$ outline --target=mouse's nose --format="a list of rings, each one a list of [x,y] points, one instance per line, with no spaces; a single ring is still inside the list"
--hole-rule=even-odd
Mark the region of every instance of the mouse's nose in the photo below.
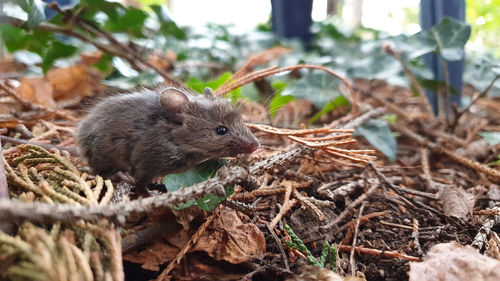
[[[258,139],[254,137],[254,138],[250,140],[243,145],[243,149],[245,152],[246,153],[250,154],[257,150],[260,146],[260,143]]]

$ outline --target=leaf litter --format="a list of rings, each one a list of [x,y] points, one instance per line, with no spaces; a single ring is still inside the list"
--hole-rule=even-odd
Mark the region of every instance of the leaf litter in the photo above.
[[[264,173],[253,174],[254,188],[250,191],[245,183],[234,185],[234,193],[211,212],[192,206],[179,211],[167,209],[157,210],[148,215],[130,215],[121,227],[101,222],[115,235],[119,233],[124,244],[124,271],[127,278],[146,276],[160,280],[199,280],[212,278],[230,280],[278,280],[334,274],[326,268],[309,267],[306,263],[306,254],[286,246],[289,235],[285,230],[286,223],[308,248],[313,258],[319,258],[323,242],[327,241],[337,249],[336,268],[340,275],[356,275],[359,280],[415,280],[435,258],[466,249],[469,253],[458,255],[474,266],[474,272],[490,272],[499,242],[495,237],[477,235],[480,228],[490,231],[483,223],[498,213],[480,214],[477,212],[493,209],[490,190],[498,190],[499,165],[488,167],[484,165],[497,160],[499,145],[491,141],[482,144],[487,153],[474,153],[473,145],[482,139],[480,132],[500,128],[497,108],[489,98],[482,98],[470,113],[466,113],[452,133],[440,120],[428,118],[426,105],[408,89],[389,85],[382,81],[358,79],[351,86],[360,96],[349,96],[353,109],[350,114],[340,110],[329,111],[319,120],[325,128],[342,129],[367,128],[371,121],[389,113],[397,115],[395,122],[385,122],[384,132],[388,130],[397,142],[397,149],[388,141],[368,131],[361,134],[367,136],[334,151],[351,157],[336,158],[325,152],[329,146],[314,146],[315,141],[337,144],[337,138],[325,139],[312,130],[313,136],[305,136],[293,130],[270,129],[261,125],[251,125],[256,129],[265,129],[256,133],[264,145],[244,163],[266,163],[266,159],[275,159],[299,150],[291,163],[279,161]],[[30,141],[68,146],[74,145],[71,133],[82,110],[82,105],[73,104],[71,109],[60,109],[57,105],[60,99],[87,97],[91,99],[106,87],[88,77],[93,76],[79,64],[37,78],[21,78],[16,87],[12,79],[1,81],[3,94],[31,106],[18,108],[16,114],[2,117],[3,135],[24,139],[20,123],[32,134]],[[93,198],[103,186],[99,179],[82,173],[72,176],[64,173],[71,182],[57,181],[56,194],[44,183],[40,191],[30,181],[43,182],[40,177],[54,180],[52,159],[63,157],[80,169],[86,169],[77,157],[67,155],[42,157],[46,152],[38,152],[34,167],[39,174],[19,164],[15,157],[24,157],[23,146],[10,149],[8,144],[3,146],[6,163],[12,166],[11,176],[17,174],[25,183],[9,181],[10,196],[24,202],[38,201],[75,202],[96,204],[105,197]],[[62,237],[54,242],[73,249],[74,254],[62,253],[67,258],[95,258],[86,268],[63,267],[85,276],[97,269],[96,254],[112,261],[99,265],[120,278],[116,264],[118,240],[99,231],[97,226],[74,223],[89,235],[106,242],[114,248],[94,252],[84,248],[83,256]],[[251,82],[262,76],[251,72],[257,64],[270,62],[267,57],[260,59],[257,54],[250,63],[219,87],[219,94],[235,90],[231,83]],[[283,117],[265,118],[267,125],[279,128],[275,120],[292,120],[296,124],[306,123],[314,113],[314,100],[308,107],[293,106],[293,110],[281,110]],[[125,184],[116,179],[106,202],[127,202],[135,199],[134,193],[111,197]],[[259,106],[247,101],[247,120],[264,120]],[[461,246],[476,243],[488,244],[490,259]],[[34,228],[26,222],[17,221],[25,226],[26,233],[47,239],[40,231],[42,224]],[[87,238],[68,228],[64,237],[70,241]],[[89,182],[94,191],[74,189],[83,182]],[[384,144],[395,149],[391,154],[380,148]],[[440,268],[454,267],[446,258]],[[367,113],[374,115],[366,120],[360,117]],[[276,50],[277,57],[286,50]],[[57,192],[67,194],[64,200]],[[363,155],[358,160],[351,155]]]

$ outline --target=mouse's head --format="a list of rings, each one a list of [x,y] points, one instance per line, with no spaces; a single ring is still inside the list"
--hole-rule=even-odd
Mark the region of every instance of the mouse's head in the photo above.
[[[176,88],[166,88],[160,95],[160,103],[164,111],[169,117],[181,126],[175,129],[176,141],[181,147],[187,151],[202,154],[208,158],[217,158],[235,156],[242,153],[249,154],[253,152],[260,146],[260,142],[250,131],[243,121],[241,115],[241,109],[234,107],[229,100],[215,96],[210,88],[206,88],[203,95],[194,94],[182,89]]]

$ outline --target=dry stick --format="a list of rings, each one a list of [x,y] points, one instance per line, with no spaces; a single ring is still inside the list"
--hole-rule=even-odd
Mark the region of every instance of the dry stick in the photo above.
[[[412,85],[418,93],[420,98],[424,104],[429,117],[432,119],[434,117],[432,108],[423,88],[418,81],[415,76],[403,61],[401,57],[401,52],[399,52],[395,50],[389,45],[384,45],[383,50],[388,54],[392,56],[399,62],[403,69],[405,73],[410,79],[410,81]]]
[[[0,82],[0,88],[4,90],[6,93],[12,97],[17,101],[24,107],[29,108],[29,107],[33,107],[33,104],[24,100],[14,91],[8,86],[6,85],[2,82]]]
[[[404,259],[410,261],[414,261],[418,262],[422,261],[422,259],[418,257],[411,256],[403,254],[393,251],[385,251],[374,249],[366,248],[360,246],[356,247],[355,246],[355,251],[358,255],[361,254],[366,254],[374,256],[379,256],[389,258],[399,258]],[[343,245],[337,245],[337,251],[340,252],[347,252],[351,251],[352,247],[353,246]]]
[[[500,171],[491,168],[478,162],[465,158],[454,153],[428,140],[422,136],[418,134],[411,131],[405,127],[395,124],[391,124],[392,127],[408,137],[412,139],[421,145],[425,146],[431,149],[434,153],[443,154],[458,163],[464,166],[475,170],[493,178],[496,180],[500,180]]]
[[[369,166],[376,174],[381,183],[390,188],[400,196],[408,200],[415,205],[439,215],[442,215],[442,213],[435,209],[421,202],[416,200],[413,198],[408,198],[404,196],[404,192],[406,192],[410,190],[408,189],[404,189],[394,184],[378,169],[374,163],[370,161]],[[431,199],[437,199],[437,197],[433,195]]]
[[[304,68],[309,69],[317,69],[322,70],[335,77],[341,81],[344,86],[348,89],[351,95],[353,100],[353,104],[352,113],[355,117],[358,113],[358,95],[352,86],[349,80],[329,69],[323,66],[302,64],[304,65],[297,65],[283,68],[279,68],[273,67],[256,72],[250,73],[241,77],[237,79],[233,82],[226,85],[226,87],[217,89],[215,92],[218,95],[223,95],[235,89],[252,82],[259,80],[268,76],[283,72],[296,70]]]
[[[390,213],[390,211],[379,211],[381,212],[376,212],[365,215],[361,218],[361,222],[363,223],[369,220],[369,219],[381,216],[384,216]],[[334,231],[333,235],[335,235],[343,231],[347,228],[352,226],[354,222],[350,221],[337,229]]]
[[[412,237],[414,241],[414,245],[419,256],[423,256],[423,252],[420,245],[419,238],[419,224],[417,219],[413,219],[412,229],[412,233],[411,237]]]
[[[463,109],[458,112],[455,117],[454,121],[452,125],[452,129],[454,130],[458,124],[459,120],[464,114],[464,113],[468,112],[473,105],[480,99],[486,96],[489,91],[497,80],[500,79],[500,74],[496,76],[495,77],[485,89],[479,94]]]
[[[290,200],[290,198],[291,194],[294,189],[292,182],[288,181],[285,181],[283,185],[285,186],[286,191],[284,197],[284,201],[282,206],[279,212],[276,217],[275,217],[268,226],[272,229],[274,229],[276,225],[292,206],[296,204],[296,200]]]
[[[219,212],[214,212],[208,217],[204,223],[200,226],[196,232],[176,256],[162,272],[155,281],[165,281],[170,280],[168,277],[169,273],[173,270],[176,265],[179,264],[182,259],[192,247],[196,244],[208,227],[214,220],[217,216]],[[219,209],[220,212],[220,206]]]
[[[306,196],[301,195],[299,191],[297,189],[293,189],[293,194],[296,199],[303,205],[309,208],[313,211],[320,221],[322,221],[326,218],[325,217],[322,211],[316,206],[315,206],[313,202],[311,202],[310,198]]]
[[[378,182],[377,184],[373,184],[365,193],[360,196],[344,209],[344,211],[336,217],[333,221],[328,224],[324,226],[321,228],[328,229],[335,226],[341,221],[349,214],[351,213],[352,209],[353,209],[362,202],[377,189],[380,185]]]
[[[356,246],[358,233],[360,222],[366,203],[367,202],[363,202],[360,208],[357,220],[356,219],[356,223],[354,233],[352,244],[352,248],[350,254],[350,265],[351,275],[354,276],[356,271],[355,261],[354,260],[354,250]]]
[[[281,254],[284,265],[287,270],[290,270],[290,268],[287,257],[282,245],[281,241],[274,231],[269,225],[270,224],[266,224],[267,227],[271,235],[275,241],[280,250],[280,254]]]
[[[427,190],[435,190],[435,185],[431,175],[429,162],[428,149],[426,148],[421,148],[420,151],[421,157],[422,169],[424,174],[424,178],[428,185]]]

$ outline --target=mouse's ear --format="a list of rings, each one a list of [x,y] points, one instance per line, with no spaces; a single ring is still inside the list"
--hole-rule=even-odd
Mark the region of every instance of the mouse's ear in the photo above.
[[[184,118],[181,114],[184,112],[185,107],[188,102],[188,97],[183,93],[179,90],[175,88],[166,88],[160,95],[159,99],[162,107],[164,111],[171,119],[179,122],[183,122]]]
[[[211,88],[207,87],[204,90],[204,95],[209,98],[215,98],[216,96]]]

